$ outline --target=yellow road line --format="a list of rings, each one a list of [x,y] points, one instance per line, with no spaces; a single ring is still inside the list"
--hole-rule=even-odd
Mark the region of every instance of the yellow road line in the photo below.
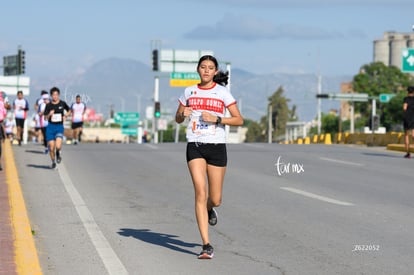
[[[10,205],[10,214],[14,238],[15,257],[15,261],[18,274],[27,275],[27,274],[40,275],[42,273],[37,253],[25,204],[20,184],[11,144],[7,140],[3,143],[4,151],[6,180],[8,185]]]

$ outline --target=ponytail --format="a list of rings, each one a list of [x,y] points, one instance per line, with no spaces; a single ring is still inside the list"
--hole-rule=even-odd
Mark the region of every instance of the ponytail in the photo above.
[[[224,72],[220,70],[215,76],[214,75],[213,81],[222,86],[226,86],[228,83],[229,76],[229,72],[228,71]]]

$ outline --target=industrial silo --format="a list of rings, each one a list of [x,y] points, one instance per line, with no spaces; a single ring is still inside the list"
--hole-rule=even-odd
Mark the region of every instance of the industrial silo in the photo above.
[[[414,36],[413,37],[409,37],[411,38],[407,41],[407,47],[410,48],[414,48]]]
[[[390,63],[390,44],[388,40],[375,40],[374,43],[374,62],[382,62],[386,65],[388,66]]]
[[[390,45],[390,65],[397,66],[395,67],[401,68],[402,62],[402,50],[406,48],[407,48],[407,44],[408,40],[407,41],[406,37],[397,37],[401,39],[397,39],[391,40]]]

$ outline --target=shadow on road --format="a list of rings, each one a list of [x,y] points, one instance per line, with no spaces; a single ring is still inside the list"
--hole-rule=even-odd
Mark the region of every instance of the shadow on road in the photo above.
[[[361,154],[371,156],[383,157],[398,158],[402,158],[402,154],[401,156],[394,154],[378,153],[367,153],[365,152]]]
[[[31,164],[27,164],[27,167],[36,168],[51,170],[50,166],[46,165],[41,165]]]
[[[122,228],[118,234],[125,237],[133,237],[140,240],[156,245],[162,246],[180,252],[195,255],[199,255],[191,251],[181,247],[189,248],[196,247],[201,245],[194,243],[187,243],[182,241],[174,238],[176,238],[180,236],[161,233],[153,232],[148,229],[132,229]]]
[[[44,151],[34,150],[25,150],[25,152],[37,154],[44,154]]]

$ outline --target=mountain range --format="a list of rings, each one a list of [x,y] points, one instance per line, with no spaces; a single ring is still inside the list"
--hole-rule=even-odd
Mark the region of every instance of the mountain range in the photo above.
[[[140,112],[141,119],[146,116],[146,106],[153,106],[154,88],[154,77],[159,75],[159,94],[163,116],[172,118],[178,105],[178,98],[186,87],[169,87],[169,73],[153,72],[149,66],[139,61],[132,59],[108,58],[95,63],[83,72],[58,79],[46,77],[31,78],[31,92],[28,100],[33,103],[43,89],[49,90],[53,86],[59,87],[63,98],[69,103],[73,101],[76,94],[80,94],[89,107],[93,108],[98,112],[103,113],[105,117],[109,116],[110,109],[113,108],[115,112]],[[317,74],[292,74],[280,73],[256,74],[237,68],[232,68],[230,90],[237,101],[244,117],[257,121],[266,114],[268,99],[281,85],[284,90],[284,94],[289,100],[290,107],[295,104],[299,121],[311,121],[317,116]],[[352,80],[352,76],[322,76],[322,93],[339,93],[341,82],[348,82]],[[327,112],[331,109],[339,109],[339,101],[322,100],[322,111]]]

